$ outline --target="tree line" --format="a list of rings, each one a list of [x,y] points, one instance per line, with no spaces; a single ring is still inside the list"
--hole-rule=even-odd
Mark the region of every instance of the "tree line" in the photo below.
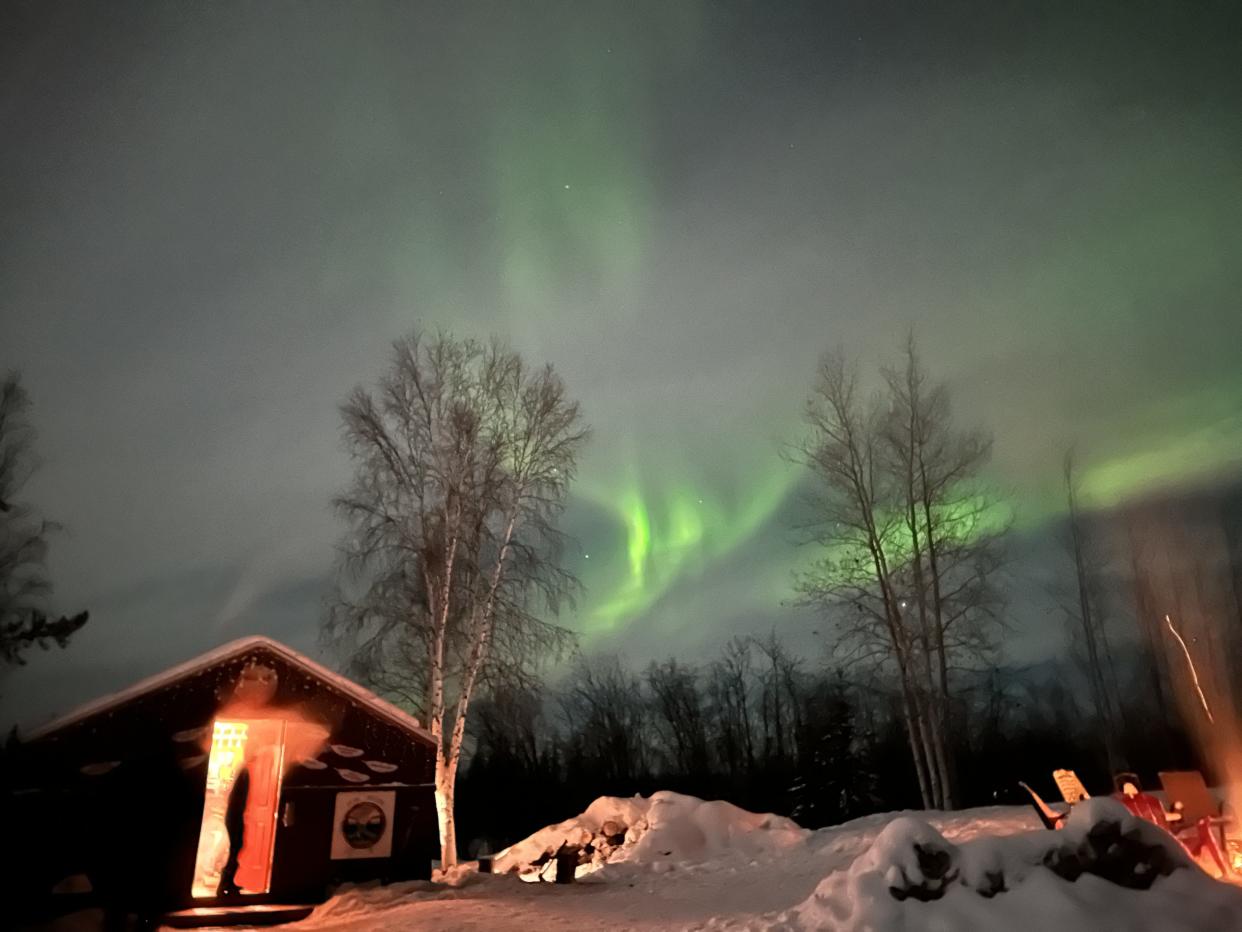
[[[575,650],[573,634],[555,621],[558,608],[572,602],[579,586],[559,561],[563,539],[557,526],[587,433],[577,406],[551,368],[533,369],[504,345],[417,334],[396,343],[390,368],[375,390],[357,389],[342,407],[345,441],[355,466],[355,481],[336,501],[348,529],[342,541],[342,578],[326,630],[360,677],[424,716],[439,744],[436,778],[444,864],[456,862],[456,774],[468,758],[468,836],[501,836],[559,819],[597,795],[674,787],[820,823],[894,805],[941,809],[1001,800],[1022,780],[1061,766],[1075,767],[1100,787],[1118,768],[1152,761],[1151,723],[1163,721],[1161,766],[1198,764],[1200,744],[1183,739],[1168,706],[1121,686],[1131,671],[1153,667],[1161,685],[1182,697],[1186,687],[1151,627],[1151,606],[1134,612],[1148,641],[1116,636],[1117,559],[1102,543],[1099,515],[1082,513],[1071,459],[1066,464],[1065,578],[1073,580],[1064,608],[1066,642],[1083,682],[1065,682],[1064,670],[1015,670],[1003,650],[1010,631],[1006,559],[1010,520],[1004,501],[984,480],[993,442],[986,433],[956,424],[947,387],[929,374],[911,337],[889,365],[868,378],[840,351],[823,356],[803,406],[803,435],[782,451],[808,474],[797,527],[808,558],[793,580],[799,602],[820,616],[824,656],[795,657],[779,637],[735,639],[709,665],[672,659],[634,671],[617,659],[577,655],[564,678],[547,685],[540,673]],[[1165,598],[1148,573],[1131,586],[1139,605]],[[1230,629],[1231,656],[1242,656],[1239,624]],[[1234,680],[1218,675],[1218,707]]]
[[[562,677],[545,684],[502,688],[478,700],[472,724],[473,748],[461,779],[460,806],[464,853],[473,856],[498,849],[584,808],[599,795],[627,796],[665,788],[705,798],[723,798],[750,810],[786,815],[812,829],[876,812],[922,807],[920,789],[914,777],[900,687],[889,677],[839,664],[829,651],[810,657],[794,651],[776,634],[730,638],[710,659],[693,663],[671,658],[636,667],[615,654],[578,655]],[[1020,668],[999,665],[957,676],[951,738],[946,749],[962,806],[1027,803],[1017,781],[1048,783],[1054,767],[1073,767],[1091,787],[1107,787],[1110,776],[1088,692],[1067,682],[1061,667]],[[1153,741],[1154,704],[1141,694],[1115,737],[1132,768],[1153,775],[1156,770],[1201,765],[1197,747],[1182,733],[1172,728]],[[1139,688],[1145,674],[1143,655],[1117,651],[1123,690]]]
[[[353,675],[421,717],[437,741],[435,784],[444,865],[458,857],[457,784],[463,764],[467,838],[512,838],[582,807],[596,795],[675,788],[822,825],[886,807],[947,808],[1002,800],[1022,778],[1070,765],[1099,785],[1120,768],[1221,765],[1218,720],[1237,732],[1242,647],[1242,498],[1148,501],[1104,514],[1083,509],[1072,456],[1065,457],[1062,586],[1049,595],[1071,663],[1023,671],[1009,657],[1008,509],[984,478],[993,443],[987,433],[956,424],[947,387],[930,376],[911,337],[890,365],[865,374],[840,350],[823,356],[804,401],[801,435],[779,452],[806,470],[796,528],[806,556],[791,583],[798,602],[818,617],[823,649],[813,657],[796,655],[778,633],[730,640],[710,662],[662,661],[634,670],[619,658],[585,656],[559,612],[574,605],[581,587],[562,562],[565,540],[559,525],[589,433],[578,405],[551,366],[532,366],[506,344],[417,331],[393,343],[388,368],[373,387],[357,387],[340,406],[342,436],[353,476],[333,501],[343,523],[337,580],[323,626],[325,639]],[[85,613],[57,618],[46,610],[50,585],[42,568],[54,527],[18,496],[33,467],[29,399],[14,375],[0,391],[0,660],[15,664],[31,646],[65,642],[87,620]],[[547,671],[568,658],[567,673],[549,682]]]

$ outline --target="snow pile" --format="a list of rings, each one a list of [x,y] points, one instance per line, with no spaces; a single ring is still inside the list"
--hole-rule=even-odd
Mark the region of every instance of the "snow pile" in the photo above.
[[[1098,799],[1076,806],[1063,832],[1038,831],[1002,838],[978,838],[955,846],[922,819],[904,816],[889,823],[870,846],[848,869],[829,874],[804,903],[770,921],[783,928],[867,932],[886,930],[1005,929],[1012,932],[1029,929],[1206,930],[1242,929],[1242,891],[1213,880],[1193,865],[1174,840],[1150,824],[1134,818],[1114,800]]]
[[[601,798],[579,816],[543,830],[497,857],[501,876],[458,871],[444,883],[419,882],[343,890],[296,928],[310,932],[404,932],[419,929],[451,929],[455,932],[528,932],[532,929],[626,929],[636,932],[711,930],[715,932],[972,932],[1172,930],[1242,932],[1242,890],[1213,880],[1188,861],[1181,848],[1153,826],[1137,820],[1112,800],[1093,800],[1076,807],[1063,832],[1043,830],[1030,807],[995,807],[960,811],[879,814],[807,833],[787,820],[666,792],[647,798]],[[603,866],[578,884],[524,883],[514,874],[564,845],[593,848],[580,872]]]
[[[723,801],[707,801],[669,791],[659,791],[648,797],[636,796],[631,798],[599,797],[581,815],[543,829],[495,856],[493,870],[526,872],[547,862],[563,845],[580,849],[579,875],[606,863],[624,863],[639,867],[700,863],[723,858],[757,859],[805,842],[810,834],[785,817],[753,813]]]
[[[620,859],[640,864],[657,862],[661,857],[680,862],[700,862],[736,854],[749,859],[772,854],[805,841],[809,833],[788,819],[777,815],[752,813],[724,801],[707,801],[662,790],[651,796],[645,831],[640,831],[632,845],[622,853]]]
[[[602,836],[616,838],[617,833],[623,835],[623,843],[631,837],[631,826],[636,838],[646,824],[645,819],[650,806],[650,800],[637,795],[633,798],[599,797],[581,814],[554,825],[548,826],[497,854],[493,859],[493,871],[500,873],[516,871],[525,872],[533,867],[547,862],[548,858],[563,846],[583,848]]]

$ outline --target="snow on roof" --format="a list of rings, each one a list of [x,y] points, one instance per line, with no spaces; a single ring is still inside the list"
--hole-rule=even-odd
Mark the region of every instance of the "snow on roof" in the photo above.
[[[404,729],[432,743],[434,739],[415,717],[348,678],[324,666],[286,645],[264,636],[250,636],[229,642],[152,676],[143,679],[124,689],[87,703],[33,731],[26,740],[37,740],[95,715],[112,709],[140,696],[171,684],[188,675],[199,672],[255,648],[266,650],[309,673],[333,689]]]

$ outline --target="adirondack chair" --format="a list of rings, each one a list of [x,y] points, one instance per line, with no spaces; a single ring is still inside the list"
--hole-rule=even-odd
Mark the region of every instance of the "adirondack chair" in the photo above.
[[[1024,789],[1031,797],[1032,805],[1045,828],[1052,830],[1060,829],[1068,815],[1068,811],[1062,812],[1055,810],[1044,801],[1034,789],[1024,782],[1020,781],[1018,785]]]
[[[1174,830],[1170,822],[1171,817],[1176,822],[1177,814],[1165,810],[1164,806],[1159,799],[1143,791],[1139,778],[1133,773],[1114,774],[1115,797],[1134,815],[1152,823],[1173,835]]]
[[[1053,778],[1065,802],[1071,806],[1075,805],[1085,799],[1089,799],[1090,795],[1073,770],[1059,769],[1053,771]]]
[[[1205,848],[1224,876],[1232,873],[1225,855],[1226,846],[1223,827],[1231,820],[1224,816],[1221,806],[1212,795],[1199,771],[1159,772],[1159,777],[1172,812],[1168,816],[1173,834],[1193,856],[1198,857]]]
[[[1053,778],[1064,801],[1071,809],[1077,803],[1091,797],[1073,770],[1058,769],[1053,771]],[[1037,792],[1024,782],[1019,781],[1019,785],[1030,795],[1033,807],[1044,826],[1051,830],[1060,829],[1069,814],[1069,809],[1062,811],[1055,810],[1039,796]]]

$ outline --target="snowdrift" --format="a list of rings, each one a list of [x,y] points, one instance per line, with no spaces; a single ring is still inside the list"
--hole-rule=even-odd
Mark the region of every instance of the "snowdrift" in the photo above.
[[[1242,889],[1213,880],[1195,866],[1171,838],[1109,799],[1092,800],[1076,807],[1063,832],[1043,830],[1029,807],[993,807],[952,812],[910,812],[873,815],[809,833],[782,817],[747,812],[729,804],[660,791],[647,798],[598,798],[583,814],[543,829],[495,857],[497,876],[458,870],[443,883],[418,883],[342,891],[297,928],[319,932],[397,932],[430,928],[495,932],[526,932],[531,929],[709,930],[716,932],[1017,932],[1053,930],[1057,932],[1242,932]],[[578,871],[593,874],[582,883],[566,886],[522,882],[564,844],[585,854]]]
[[[1098,799],[1076,806],[1063,832],[1030,832],[1003,838],[977,838],[955,846],[919,817],[904,816],[893,819],[848,869],[829,874],[805,902],[772,920],[779,927],[808,930],[932,932],[949,929],[1059,930],[1242,930],[1242,890],[1213,880],[1193,864],[1172,838],[1147,822],[1136,819],[1114,800]]]
[[[723,801],[707,801],[669,791],[659,791],[648,797],[599,797],[580,815],[543,829],[495,856],[493,864],[494,871],[527,873],[538,868],[563,845],[577,847],[583,851],[579,874],[587,873],[605,864],[621,863],[658,869],[664,865],[696,863],[724,858],[756,859],[805,842],[811,833],[786,818],[777,815],[753,813]]]

